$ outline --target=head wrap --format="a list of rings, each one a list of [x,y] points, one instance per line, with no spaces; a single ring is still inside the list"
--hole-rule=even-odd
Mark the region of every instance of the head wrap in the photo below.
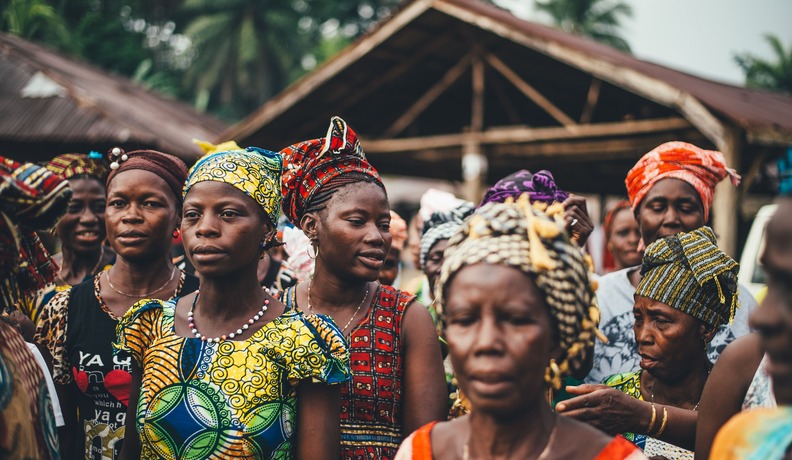
[[[299,228],[299,221],[316,193],[331,182],[336,188],[352,182],[334,180],[350,173],[357,173],[372,176],[381,186],[382,182],[378,173],[368,161],[355,132],[339,117],[335,116],[331,120],[326,137],[301,142],[285,148],[281,152],[283,157],[284,169],[282,180],[282,191],[284,198],[283,209],[288,218]]]
[[[121,172],[138,169],[151,172],[162,178],[167,184],[180,204],[182,200],[182,189],[187,176],[187,168],[183,161],[175,156],[152,150],[139,150],[126,153],[121,149],[117,147],[109,151],[108,158],[111,162],[110,166],[111,170],[106,183],[108,188],[112,180]]]
[[[452,193],[432,188],[430,188],[421,196],[420,201],[419,215],[422,223],[428,220],[435,211],[448,211],[463,205],[466,201],[456,197]]]
[[[88,176],[98,180],[104,185],[109,170],[101,155],[97,152],[92,152],[88,155],[73,153],[63,154],[55,157],[46,165],[46,169],[63,179],[69,179],[75,176]]]
[[[391,217],[389,230],[392,237],[392,241],[391,248],[395,248],[400,251],[403,250],[407,239],[407,224],[397,213],[392,210],[390,212]]]
[[[431,249],[438,241],[451,238],[457,231],[463,223],[465,219],[472,214],[475,208],[473,203],[463,201],[461,205],[453,209],[446,211],[436,211],[424,223],[420,246],[420,263],[422,268],[425,268],[426,260]]]
[[[545,379],[558,390],[565,375],[581,367],[586,358],[587,347],[593,344],[595,336],[603,337],[598,332],[599,313],[589,281],[587,265],[578,247],[570,241],[563,229],[563,206],[559,203],[549,206],[539,203],[531,204],[525,194],[516,203],[509,199],[504,203],[488,203],[478,209],[449,241],[435,296],[441,306],[445,301],[448,284],[454,275],[465,266],[483,263],[512,267],[531,275],[544,296],[555,328],[562,354],[558,362],[550,361]]]
[[[735,186],[739,185],[741,179],[735,170],[727,167],[724,156],[721,152],[704,150],[686,142],[667,142],[657,147],[643,156],[629,172],[625,181],[633,212],[635,212],[643,199],[656,182],[668,178],[674,178],[682,180],[690,184],[699,194],[702,202],[704,214],[704,222],[708,221],[715,186],[728,175]]]
[[[559,189],[557,187],[552,173],[546,170],[541,170],[534,174],[527,170],[523,169],[507,176],[500,180],[494,185],[488,189],[479,206],[483,205],[490,202],[503,202],[509,197],[516,199],[523,194],[527,193],[531,202],[541,202],[549,205],[555,202],[562,202],[568,198],[569,193]]]
[[[190,170],[183,192],[185,197],[192,186],[202,181],[213,181],[226,183],[241,191],[250,197],[261,206],[273,225],[277,224],[280,210],[282,159],[280,154],[267,150],[249,146],[246,150],[235,150],[210,153],[199,159]]]
[[[13,306],[23,294],[42,288],[54,279],[57,268],[35,232],[53,227],[66,210],[66,205],[71,197],[71,192],[66,181],[44,168],[33,164],[21,164],[9,159],[0,157],[0,295],[5,307]]]
[[[711,228],[705,226],[690,232],[678,234],[658,240],[648,246],[645,252],[641,272],[643,277],[638,286],[635,294],[663,303],[692,316],[716,328],[732,321],[738,300],[738,287],[737,282],[738,264],[717,247],[714,233]]]

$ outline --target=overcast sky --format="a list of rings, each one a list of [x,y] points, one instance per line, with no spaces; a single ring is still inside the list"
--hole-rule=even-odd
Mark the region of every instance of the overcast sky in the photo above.
[[[633,7],[633,18],[624,21],[624,35],[637,57],[708,78],[740,85],[744,82],[743,73],[734,61],[733,54],[746,51],[771,59],[773,54],[763,37],[765,33],[772,33],[780,37],[786,48],[792,47],[792,0],[622,0]],[[534,0],[495,0],[502,5],[512,9],[517,15],[530,20],[546,22],[546,18],[534,12]]]

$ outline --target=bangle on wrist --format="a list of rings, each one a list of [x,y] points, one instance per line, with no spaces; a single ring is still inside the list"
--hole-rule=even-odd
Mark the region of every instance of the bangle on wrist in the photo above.
[[[659,437],[663,433],[666,426],[668,417],[667,415],[667,411],[666,407],[663,407],[663,417],[661,425],[657,432],[653,437]]]
[[[651,403],[651,411],[652,409],[651,419],[649,424],[646,429],[646,435],[650,435],[655,425],[657,412],[654,403]]]

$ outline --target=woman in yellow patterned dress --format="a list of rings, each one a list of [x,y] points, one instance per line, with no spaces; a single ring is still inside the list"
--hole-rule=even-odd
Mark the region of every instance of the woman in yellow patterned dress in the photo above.
[[[187,179],[181,229],[186,253],[201,278],[201,291],[173,301],[140,301],[119,323],[117,349],[130,351],[135,362],[127,425],[130,434],[123,447],[122,458],[212,459],[217,458],[272,459],[336,459],[339,446],[339,384],[349,379],[348,354],[342,335],[332,321],[318,315],[307,316],[285,306],[260,287],[255,274],[259,258],[272,243],[280,205],[280,177],[282,166],[280,155],[259,148],[210,153],[196,163]]]

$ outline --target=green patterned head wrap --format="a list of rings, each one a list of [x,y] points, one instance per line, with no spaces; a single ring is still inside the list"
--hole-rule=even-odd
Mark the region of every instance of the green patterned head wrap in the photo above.
[[[638,286],[635,294],[663,303],[692,316],[716,328],[732,321],[738,302],[738,286],[737,281],[738,263],[731,258],[717,247],[715,235],[711,228],[705,226],[690,232],[678,234],[658,240],[648,246],[645,252],[641,272],[643,277]]]
[[[226,183],[240,190],[249,196],[261,206],[273,225],[277,224],[280,211],[282,159],[280,154],[255,147],[249,147],[244,150],[233,150],[211,153],[204,156],[190,169],[183,191],[185,197],[192,186],[202,181],[213,181]]]
[[[599,311],[595,302],[593,287],[589,282],[587,262],[577,246],[570,241],[563,228],[563,208],[561,204],[530,203],[528,194],[524,194],[515,202],[510,198],[504,203],[492,202],[479,207],[450,240],[447,246],[435,297],[442,307],[446,297],[446,291],[452,277],[465,266],[481,263],[501,265],[516,268],[531,276],[542,293],[549,308],[562,354],[558,362],[551,360],[545,376],[547,382],[558,391],[566,374],[581,368],[591,347],[598,336]]]

